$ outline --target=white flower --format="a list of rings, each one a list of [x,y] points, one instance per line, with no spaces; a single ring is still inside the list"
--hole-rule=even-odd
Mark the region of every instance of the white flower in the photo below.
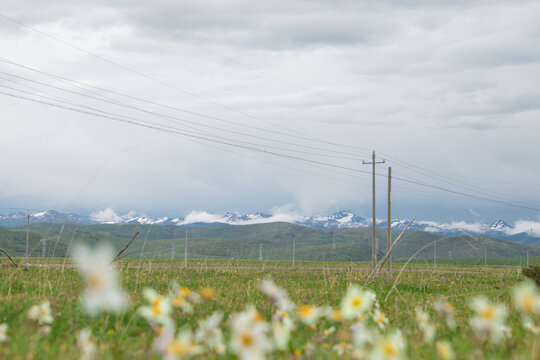
[[[367,328],[364,322],[357,322],[351,325],[350,329],[352,336],[353,343],[356,349],[363,351],[365,348],[366,344],[370,344],[373,343],[375,337],[374,336],[370,329]]]
[[[532,282],[526,281],[519,285],[514,288],[513,293],[513,302],[516,307],[523,315],[527,316],[531,316],[540,315],[540,296],[536,287]]]
[[[297,308],[297,315],[300,320],[307,325],[314,325],[322,314],[322,309],[312,305],[302,305]]]
[[[171,322],[170,317],[171,307],[169,298],[161,295],[154,290],[150,288],[145,288],[143,292],[144,298],[149,302],[149,306],[141,306],[138,310],[139,314],[145,318],[149,321],[159,324],[167,324]]]
[[[223,341],[223,336],[222,332],[220,328],[220,323],[223,317],[223,313],[217,311],[211,315],[211,316],[204,320],[199,321],[199,326],[195,334],[195,339],[198,343],[202,343],[206,344],[209,349],[219,354],[223,353],[225,349]]]
[[[289,299],[286,292],[282,289],[275,285],[275,283],[270,279],[266,279],[261,281],[259,285],[260,290],[268,296],[281,310],[288,311],[294,309],[295,305]]]
[[[452,347],[450,343],[446,341],[436,342],[436,352],[438,357],[442,360],[452,360],[455,358],[455,354]]]
[[[454,312],[455,310],[453,306],[449,303],[443,300],[438,300],[434,305],[435,310],[445,318],[446,323],[449,327],[453,329],[456,326],[454,318]]]
[[[540,334],[540,328],[534,323],[529,319],[526,319],[524,322],[524,327],[530,331],[535,334]]]
[[[180,330],[177,336],[173,339],[166,345],[162,354],[163,356],[163,360],[175,360],[196,355],[201,353],[201,349],[199,345],[192,341],[192,332],[187,328],[183,328],[185,329]]]
[[[340,356],[344,355],[344,354],[352,349],[352,346],[349,344],[345,342],[341,342],[341,343],[334,345],[333,350]]]
[[[350,319],[359,318],[371,307],[375,300],[375,294],[369,291],[361,289],[359,286],[354,285],[350,286],[346,295],[343,299],[341,305],[341,312],[344,319]]]
[[[83,304],[88,314],[94,316],[98,314],[102,311],[115,312],[120,312],[126,307],[126,299],[122,290],[118,287],[117,274],[115,269],[112,264],[114,254],[113,249],[108,245],[100,244],[94,250],[82,244],[74,246],[73,255],[82,274],[85,280],[86,285],[83,297]]]
[[[50,324],[53,322],[53,318],[51,312],[50,304],[47,300],[39,305],[34,305],[29,309],[28,313],[28,317],[32,320],[37,321],[40,325],[45,324]]]
[[[232,332],[231,345],[231,350],[238,355],[240,359],[247,360],[251,360],[264,359],[264,355],[272,350],[272,343],[267,339],[268,324],[263,321],[258,316],[254,316],[254,313],[252,309],[248,309],[247,311],[231,316],[231,328]]]
[[[423,333],[424,339],[426,342],[430,342],[434,340],[435,334],[435,329],[429,322],[429,315],[425,312],[419,308],[415,308],[416,316],[416,320],[422,333]]]
[[[81,352],[81,359],[85,360],[86,359],[92,359],[96,349],[96,345],[91,339],[91,330],[88,328],[80,330],[77,334],[77,345]]]
[[[380,329],[383,330],[388,322],[388,319],[383,312],[378,309],[376,309],[373,314],[373,319]]]
[[[400,332],[399,331],[392,334],[385,336],[381,338],[375,343],[371,352],[370,360],[390,360],[405,359],[405,351],[406,345]]]
[[[479,338],[484,339],[490,339],[497,342],[504,334],[504,324],[507,314],[507,310],[505,306],[500,304],[493,304],[483,297],[478,297],[471,302],[471,307],[475,312],[475,316],[470,319],[470,324],[473,329]]]
[[[7,332],[8,326],[6,323],[2,323],[1,325],[0,323],[0,342],[6,342],[7,340]]]

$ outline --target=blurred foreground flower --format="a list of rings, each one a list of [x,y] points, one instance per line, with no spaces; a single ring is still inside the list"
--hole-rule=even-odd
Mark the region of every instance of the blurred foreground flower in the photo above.
[[[86,329],[80,330],[77,334],[77,345],[81,352],[81,359],[84,360],[93,358],[96,348],[96,346],[91,339],[91,330],[88,328],[84,328]]]
[[[258,317],[253,316],[253,309],[249,309],[246,311],[233,315],[231,319],[231,328],[232,332],[231,345],[231,350],[238,355],[239,358],[245,360],[251,360],[264,359],[265,354],[272,350],[272,345],[266,336],[269,329],[268,324]]]
[[[470,319],[470,324],[478,337],[484,340],[489,339],[495,342],[505,335],[505,328],[504,324],[507,314],[507,310],[505,306],[501,304],[493,304],[484,297],[479,297],[472,300],[471,307],[475,312],[475,316]]]
[[[514,288],[513,293],[513,301],[515,306],[523,315],[527,317],[540,315],[540,296],[536,287],[533,283],[529,281],[525,281],[519,285]]]
[[[374,360],[393,359],[391,360],[405,359],[405,351],[406,345],[404,340],[401,334],[402,333],[398,331],[391,334],[382,337],[374,346],[371,353],[370,359]]]
[[[116,271],[112,264],[114,254],[112,248],[108,245],[100,244],[94,250],[82,244],[75,246],[72,253],[85,280],[86,287],[83,296],[83,304],[87,313],[93,316],[97,315],[100,311],[118,312],[122,311],[126,306],[126,299],[122,291],[118,286],[117,275]]]
[[[29,309],[28,314],[29,319],[36,321],[41,325],[46,324],[50,324],[54,321],[51,313],[50,302],[46,301],[38,305],[34,305]]]
[[[166,297],[160,294],[151,288],[145,288],[143,292],[144,298],[149,302],[149,306],[141,306],[138,310],[139,314],[148,320],[154,323],[167,325],[173,321],[170,318],[171,306],[169,297]]]
[[[455,358],[455,354],[452,347],[449,342],[446,341],[436,342],[436,352],[438,357],[443,360],[452,360]]]
[[[347,293],[343,299],[341,305],[341,313],[344,319],[350,319],[359,318],[371,307],[375,300],[375,294],[367,290],[365,290],[355,285],[349,286],[349,288]]]
[[[7,340],[7,329],[8,327],[6,323],[2,323],[1,325],[0,323],[0,342],[6,342]]]
[[[294,304],[289,299],[286,292],[282,289],[277,286],[271,279],[265,279],[260,282],[259,286],[260,290],[272,300],[281,310],[288,311],[294,309]]]

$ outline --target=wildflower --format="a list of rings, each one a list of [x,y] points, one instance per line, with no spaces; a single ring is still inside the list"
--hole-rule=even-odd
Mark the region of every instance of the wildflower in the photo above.
[[[357,286],[353,285],[354,286],[350,286],[346,295],[343,299],[341,305],[341,312],[344,319],[350,319],[357,318],[369,309],[374,302],[375,296],[372,292],[364,290]]]
[[[490,303],[485,297],[478,297],[471,302],[471,307],[475,312],[475,316],[469,321],[476,334],[483,339],[489,339],[496,341],[504,335],[503,330],[504,323],[507,313],[507,309],[502,305],[497,305]]]
[[[446,323],[449,327],[453,329],[456,326],[454,318],[454,307],[449,303],[443,300],[438,300],[434,305],[435,310],[445,318]]]
[[[388,322],[388,319],[383,312],[382,312],[378,309],[376,309],[373,315],[373,319],[378,326],[381,330],[384,330],[385,326]]]
[[[304,323],[309,326],[311,326],[315,324],[320,316],[322,312],[321,309],[316,307],[312,305],[302,305],[297,308],[297,314],[299,319]]]
[[[416,320],[418,324],[420,329],[422,332],[424,337],[424,341],[429,342],[433,341],[435,334],[435,330],[433,326],[429,323],[429,315],[425,312],[419,308],[416,308],[415,313],[416,311]]]
[[[343,317],[341,309],[333,309],[333,308],[329,306],[325,306],[322,310],[323,315],[329,320],[333,321],[334,322],[339,322],[343,320]]]
[[[81,352],[81,359],[85,360],[88,359],[92,359],[96,349],[96,345],[91,340],[91,330],[88,328],[84,328],[86,329],[80,330],[77,334],[77,345]]]
[[[540,334],[540,328],[529,319],[528,319],[524,321],[524,327],[528,330],[535,334]]]
[[[351,345],[345,342],[341,342],[341,343],[334,345],[333,350],[339,355],[337,356],[341,356],[347,352],[352,348]]]
[[[208,287],[204,287],[200,289],[200,295],[206,300],[210,301],[215,299],[216,295],[215,296],[215,292],[212,288]]]
[[[185,287],[180,288],[175,286],[170,293],[171,303],[173,307],[181,308],[184,312],[189,313],[193,312],[193,307],[188,300],[191,296],[192,299],[194,293]]]
[[[231,318],[231,328],[232,332],[231,345],[231,350],[238,355],[241,360],[252,360],[263,359],[265,354],[272,350],[272,345],[267,337],[268,324],[260,319],[254,319],[253,313],[253,309],[247,309],[247,311],[233,315]]]
[[[275,285],[271,279],[266,279],[261,281],[259,285],[260,290],[264,293],[282,310],[289,311],[294,309],[294,304],[289,299],[286,292],[282,289]]]
[[[0,342],[6,342],[7,340],[7,332],[8,326],[6,323],[2,323],[1,325],[0,323]]]
[[[436,342],[436,352],[438,357],[442,360],[452,360],[455,358],[455,354],[452,347],[450,343],[446,341]]]
[[[197,330],[195,334],[195,340],[199,343],[205,343],[210,350],[215,352],[219,354],[223,354],[225,349],[223,342],[223,335],[221,330],[219,326],[221,321],[223,317],[223,313],[217,311],[211,315],[211,316],[204,320],[199,321],[199,325]]]
[[[143,293],[144,298],[149,301],[149,306],[141,306],[138,310],[139,314],[148,320],[154,322],[158,324],[165,324],[171,321],[169,317],[171,309],[170,300],[169,298],[161,295],[154,290],[150,288],[146,288]]]
[[[329,336],[335,332],[335,327],[331,326],[333,327],[328,328],[323,331],[323,333],[325,336]]]
[[[34,305],[29,309],[28,313],[28,317],[32,320],[37,321],[41,325],[46,324],[50,324],[53,322],[53,318],[51,312],[50,304],[47,300],[39,305]]]
[[[192,334],[188,327],[179,331],[178,335],[173,339],[166,345],[162,354],[164,360],[174,360],[199,354],[201,353],[201,349],[197,344],[192,341]]]
[[[113,248],[107,245],[99,245],[96,249],[91,249],[84,245],[80,244],[74,247],[73,256],[76,260],[78,266],[85,280],[86,286],[83,298],[83,304],[88,314],[93,316],[102,311],[120,312],[125,308],[126,302],[125,296],[117,284],[117,276],[115,268],[112,266],[113,254]]]
[[[513,300],[514,304],[519,311],[525,316],[529,316],[540,315],[540,295],[539,295],[535,285],[532,282],[526,281],[517,286],[513,291]]]
[[[357,350],[364,350],[366,344],[372,343],[374,338],[372,332],[366,327],[365,323],[361,322],[357,322],[351,325],[350,329],[352,336],[352,341],[354,345]]]
[[[388,335],[387,335],[379,339],[378,343],[375,343],[371,353],[370,359],[375,360],[384,359],[393,360],[405,358],[405,351],[406,345],[401,334],[402,333],[398,331]]]

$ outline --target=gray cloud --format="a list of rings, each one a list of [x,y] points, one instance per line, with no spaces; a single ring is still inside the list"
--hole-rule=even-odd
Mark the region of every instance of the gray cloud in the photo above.
[[[0,19],[2,56],[33,67],[142,98],[248,125],[248,128],[114,96],[116,100],[166,115],[231,131],[207,128],[203,131],[249,146],[367,171],[361,164],[372,148],[423,168],[444,170],[474,187],[425,173],[398,162],[390,163],[398,175],[477,195],[484,192],[507,199],[540,199],[539,190],[510,184],[540,183],[540,170],[530,162],[540,156],[537,145],[539,105],[538,90],[540,55],[536,41],[540,35],[539,6],[535,1],[506,2],[388,1],[372,3],[353,1],[274,1],[270,3],[201,1],[109,2],[123,11],[152,23],[178,36],[163,33],[98,2],[54,0],[44,4],[24,1],[3,3],[3,13],[147,76],[142,77]],[[193,138],[174,137],[101,119],[1,96],[0,153],[9,155],[0,178],[0,206],[67,207],[89,211],[108,207],[158,215],[204,210],[212,213],[258,211],[287,205],[291,212],[310,213],[349,207],[369,217],[370,174],[341,170],[212,143],[203,146]],[[396,181],[396,213],[445,214],[467,217],[471,208],[490,217],[496,210],[515,218],[525,213],[500,205],[486,211],[484,203]],[[141,112],[48,89],[57,96],[122,115],[192,131],[194,124],[176,123]],[[0,70],[50,83],[51,79],[0,62]],[[357,146],[340,148],[311,141],[310,137]],[[328,149],[350,153],[345,158],[316,155]],[[277,139],[279,143],[241,136],[239,131]],[[379,200],[384,208],[384,182],[381,178]],[[1,77],[0,85],[9,85]]]

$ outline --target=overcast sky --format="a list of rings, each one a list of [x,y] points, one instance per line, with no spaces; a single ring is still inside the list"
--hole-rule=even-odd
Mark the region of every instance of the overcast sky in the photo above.
[[[371,159],[371,149],[388,162],[376,168],[383,175],[391,165],[394,176],[393,209],[394,217],[474,221],[539,219],[540,197],[540,65],[540,3],[536,1],[225,1],[2,1],[0,7],[0,160],[0,206],[59,210],[86,214],[104,208],[157,216],[167,215],[182,216],[194,210],[222,213],[227,211],[320,214],[348,208],[365,217],[371,217],[371,167],[361,162]],[[386,178],[377,176],[378,218],[386,217]],[[467,198],[438,188],[477,196]],[[522,206],[489,202],[478,197]],[[156,131],[155,126],[175,133]]]

